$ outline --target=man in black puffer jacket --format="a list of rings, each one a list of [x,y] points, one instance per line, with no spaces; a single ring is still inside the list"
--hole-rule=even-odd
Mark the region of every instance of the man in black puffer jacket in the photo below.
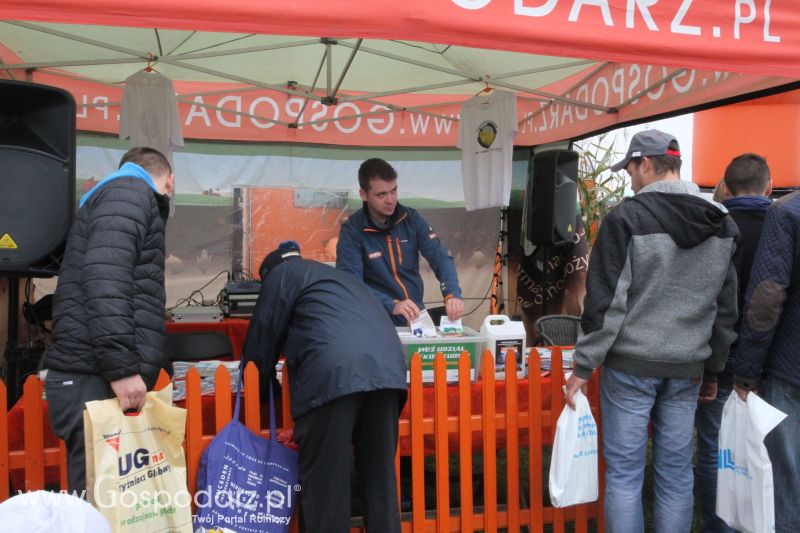
[[[162,154],[152,148],[133,148],[122,157],[119,170],[104,179],[84,195],[69,235],[54,297],[53,345],[46,354],[43,366],[48,369],[45,385],[52,429],[66,443],[68,459],[68,488],[78,494],[86,488],[83,413],[85,402],[117,397],[123,410],[140,410],[144,405],[146,392],[153,387],[162,368],[169,369],[170,363],[163,350],[165,290],[164,286],[165,224],[169,209],[168,193],[172,191],[173,175],[169,162]]]

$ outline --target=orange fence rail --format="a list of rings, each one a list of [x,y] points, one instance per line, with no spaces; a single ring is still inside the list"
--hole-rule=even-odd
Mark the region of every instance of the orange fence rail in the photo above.
[[[448,388],[444,355],[440,354],[435,358],[433,384],[423,384],[421,360],[417,354],[411,359],[409,392],[410,416],[400,421],[399,436],[410,443],[410,479],[402,478],[399,451],[396,466],[404,532],[496,531],[500,528],[515,532],[524,527],[540,533],[550,523],[554,533],[563,532],[567,523],[572,522],[577,533],[588,531],[590,521],[595,521],[597,531],[603,532],[601,475],[601,501],[562,509],[545,506],[546,480],[545,461],[549,459],[549,451],[543,447],[543,428],[553,429],[563,407],[561,351],[557,348],[552,351],[549,410],[543,410],[540,359],[535,349],[530,352],[527,406],[519,406],[515,357],[506,357],[505,411],[495,411],[495,372],[493,358],[488,350],[482,360],[483,392],[481,413],[473,414],[469,354],[462,354],[459,367],[458,394],[457,415],[448,415]],[[22,423],[10,427],[5,385],[0,381],[0,502],[21,490],[66,489],[66,452],[63,442],[45,438],[49,430],[41,382],[34,375],[25,381],[23,396],[15,409],[22,409]],[[197,469],[202,452],[215,435],[232,417],[231,376],[221,365],[215,375],[215,394],[213,405],[202,402],[200,374],[191,368],[186,377],[187,426],[185,444],[190,492],[195,493]],[[244,371],[243,413],[245,425],[256,433],[267,436],[269,424],[262,424],[258,370],[251,363]],[[289,387],[283,386],[282,427],[287,430],[293,426],[289,408]],[[423,387],[434,387],[433,416],[423,414]],[[589,399],[600,429],[597,382],[590,381]],[[213,409],[213,433],[203,432],[204,409]],[[473,436],[477,432],[482,436],[482,450],[473,452]],[[425,438],[433,439],[436,454],[426,456]],[[170,382],[163,371],[155,388],[162,388]],[[503,450],[496,449],[498,434],[505,434]],[[453,446],[449,438],[456,435],[457,457],[451,457]],[[283,383],[288,384],[288,373],[283,369]],[[527,447],[520,446],[520,435],[524,435]],[[297,531],[297,520],[293,520],[291,531]],[[479,478],[472,477],[479,469],[483,472]],[[427,477],[432,471],[435,484]],[[410,511],[402,504],[410,501]]]

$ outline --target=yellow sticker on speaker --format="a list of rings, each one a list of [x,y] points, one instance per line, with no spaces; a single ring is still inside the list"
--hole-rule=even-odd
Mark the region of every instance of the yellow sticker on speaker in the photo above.
[[[18,247],[16,243],[10,235],[11,234],[5,233],[0,240],[0,249],[17,249]]]

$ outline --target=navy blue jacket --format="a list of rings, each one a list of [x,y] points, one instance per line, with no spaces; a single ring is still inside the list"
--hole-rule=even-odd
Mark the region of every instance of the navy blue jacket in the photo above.
[[[419,272],[419,252],[423,255],[430,265],[440,283],[442,295],[445,301],[451,297],[462,298],[454,261],[429,224],[416,210],[398,204],[385,229],[378,228],[369,217],[366,204],[351,216],[341,229],[337,246],[336,268],[351,273],[364,282],[371,288],[397,325],[408,325],[401,316],[391,315],[396,302],[408,299],[413,300],[420,309],[424,308],[423,299],[424,291],[423,282]]]
[[[242,365],[253,360],[265,377],[272,376],[280,353],[285,355],[289,373],[292,417],[298,418],[311,410],[337,398],[354,393],[387,389],[406,390],[406,357],[393,324],[382,310],[380,304],[366,286],[349,275],[324,264],[300,258],[291,258],[270,271],[263,283],[246,338]]]
[[[777,200],[767,212],[760,241],[757,249],[747,290],[740,334],[733,364],[736,383],[749,388],[753,386],[756,379],[764,373],[772,375],[796,386],[800,386],[800,274],[800,190]]]
[[[739,253],[735,256],[736,260],[735,264],[737,275],[738,288],[737,307],[739,314],[735,327],[737,334],[740,330],[746,292],[752,268],[753,259],[761,236],[765,215],[773,200],[763,196],[746,195],[727,199],[721,202],[728,210],[731,217],[736,223],[740,233]],[[719,378],[730,383],[733,376],[733,362],[736,342],[732,346],[724,372],[720,373]]]

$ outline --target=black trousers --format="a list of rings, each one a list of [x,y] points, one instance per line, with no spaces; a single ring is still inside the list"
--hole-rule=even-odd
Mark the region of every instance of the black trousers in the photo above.
[[[329,402],[295,420],[294,438],[300,448],[299,453],[302,509],[306,533],[348,533],[350,528],[350,488],[351,454],[354,449],[359,493],[361,498],[367,533],[393,533],[401,531],[394,463],[398,438],[398,418],[405,399],[405,391],[391,390],[379,390],[348,395]]]
[[[69,491],[76,496],[85,498],[86,480],[86,468],[83,413],[87,402],[115,397],[109,382],[99,375],[70,373],[49,369],[45,381],[45,388],[48,405],[48,416],[54,433],[65,442],[67,453],[67,471]]]

